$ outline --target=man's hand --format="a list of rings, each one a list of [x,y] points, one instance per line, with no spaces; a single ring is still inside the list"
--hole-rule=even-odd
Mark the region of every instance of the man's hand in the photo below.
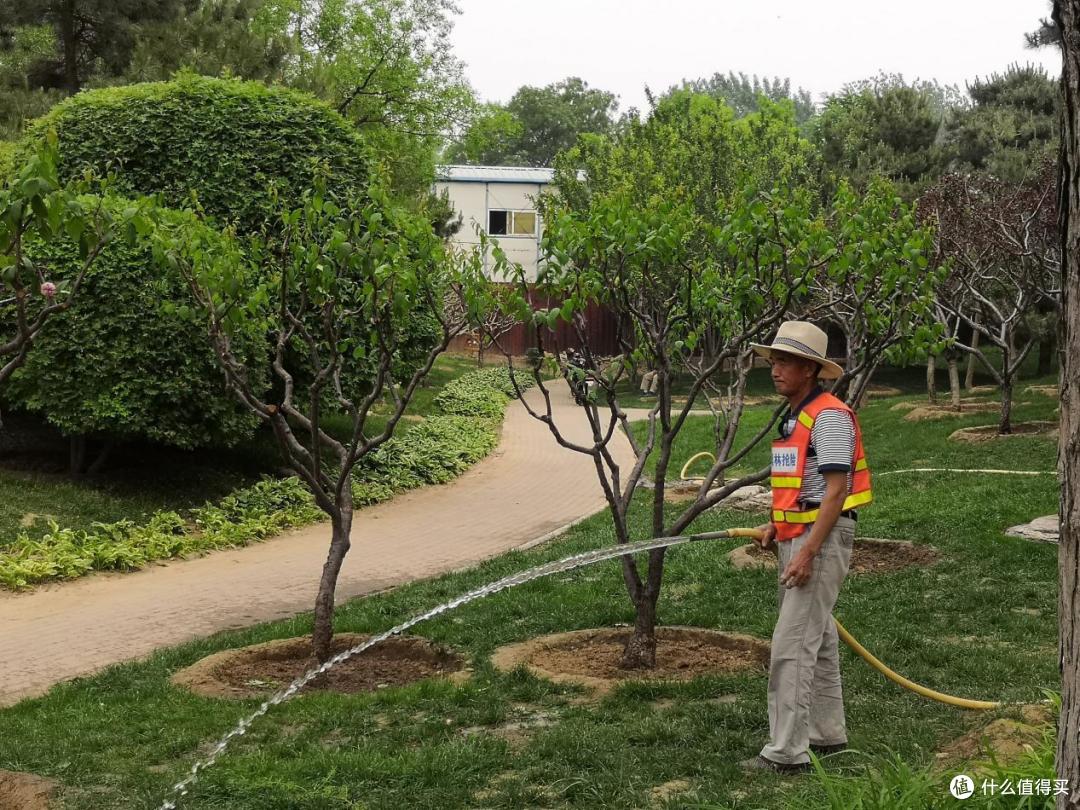
[[[775,526],[771,523],[767,523],[755,528],[755,531],[761,534],[760,538],[754,538],[754,542],[763,550],[769,549],[774,543],[776,532]]]
[[[813,570],[813,562],[816,554],[804,546],[799,552],[795,554],[782,574],[780,582],[787,588],[798,587],[809,581]]]

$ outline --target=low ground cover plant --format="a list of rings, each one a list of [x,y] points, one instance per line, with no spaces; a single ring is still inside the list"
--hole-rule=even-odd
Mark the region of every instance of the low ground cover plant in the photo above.
[[[36,538],[24,530],[13,543],[0,551],[0,587],[17,590],[45,581],[77,578],[92,571],[134,570],[156,560],[194,555],[256,542],[290,528],[314,523],[323,517],[309,491],[294,477],[279,479],[266,478],[250,487],[242,488],[217,503],[195,508],[187,518],[173,510],[157,511],[146,523],[129,520],[93,524],[88,530],[64,528],[49,520],[48,531]],[[511,385],[507,369],[495,368],[469,372],[445,386],[455,390],[451,397],[436,396],[434,408],[446,410],[414,425],[367,457],[354,475],[353,493],[359,505],[369,505],[390,499],[395,493],[421,486],[448,482],[492,451],[498,442],[497,425],[510,398],[505,391]]]

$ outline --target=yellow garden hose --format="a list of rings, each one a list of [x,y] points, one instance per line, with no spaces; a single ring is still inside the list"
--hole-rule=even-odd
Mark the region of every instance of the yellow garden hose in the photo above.
[[[922,696],[950,705],[968,709],[985,710],[999,708],[1002,704],[996,701],[985,701],[958,697],[939,692],[911,681],[892,670],[865,648],[833,617],[840,638],[857,654],[873,668],[895,683]],[[1033,475],[1054,474],[1053,472],[1037,471],[975,470],[942,470],[926,468],[920,469],[889,471],[894,473],[907,472],[979,472],[1001,474]],[[699,460],[706,457],[715,462],[715,456],[706,450],[691,456],[683,466],[679,476],[683,480],[691,480],[687,474],[691,466]],[[760,534],[755,529],[733,529],[728,532],[732,536],[759,538]],[[890,474],[886,472],[878,475]]]
[[[900,675],[892,670],[860,644],[843,626],[834,616],[833,620],[835,624],[840,638],[857,654],[872,667],[881,673],[888,679],[899,685],[924,697],[961,708],[980,710],[998,709],[1002,704],[1000,702],[969,699],[949,695],[918,684]],[[730,536],[748,537],[759,539],[762,534],[755,529],[732,529],[727,531]]]
[[[840,638],[867,663],[890,680],[899,685],[920,695],[946,704],[968,709],[985,710],[999,708],[1002,704],[996,701],[986,701],[963,698],[942,693],[916,683],[904,677],[893,671],[860,644],[843,626],[834,616],[833,619]]]
[[[715,456],[711,453],[707,451],[703,451],[692,456],[683,466],[680,472],[680,480],[688,480],[687,471],[695,461],[704,457],[708,457],[715,462]]]

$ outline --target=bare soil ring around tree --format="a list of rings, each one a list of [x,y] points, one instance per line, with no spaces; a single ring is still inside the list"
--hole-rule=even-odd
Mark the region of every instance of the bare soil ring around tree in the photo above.
[[[1007,434],[999,434],[997,425],[986,425],[963,428],[953,432],[948,438],[951,441],[975,444],[1018,437],[1041,437],[1049,439],[1056,439],[1059,434],[1059,426],[1057,422],[1049,421],[1014,422],[1011,427],[1012,432]]]
[[[1048,706],[1044,704],[1025,704],[1019,707],[1019,718],[1000,717],[989,722],[979,722],[977,726],[960,737],[949,742],[935,756],[935,766],[944,770],[955,770],[963,763],[984,759],[991,754],[1000,765],[1008,766],[1025,757],[1032,747],[1038,745],[1043,735],[1056,719]]]
[[[908,410],[903,419],[910,422],[929,421],[937,421],[977,414],[999,412],[1001,407],[999,403],[991,401],[962,401],[959,410],[949,404],[923,405]]]
[[[310,637],[277,640],[213,654],[174,674],[170,682],[205,697],[232,699],[247,699],[267,697],[318,665],[311,648]],[[362,693],[402,686],[431,677],[443,677],[466,673],[464,656],[420,637],[407,636],[390,638],[336,666],[313,681],[303,691],[327,691],[346,694]],[[332,649],[335,654],[362,643],[371,636],[342,632],[334,637]]]
[[[904,395],[904,391],[896,387],[885,385],[871,385],[867,389],[865,395],[868,399],[874,399],[889,398]]]
[[[500,647],[492,654],[492,663],[498,670],[511,671],[522,665],[538,677],[555,682],[585,686],[602,695],[624,682],[640,680],[685,681],[702,676],[745,671],[766,672],[769,659],[769,642],[752,636],[694,627],[669,626],[657,628],[656,668],[649,670],[625,670],[619,666],[624,647],[632,632],[630,627],[597,628],[547,635]]]
[[[1060,395],[1060,391],[1058,385],[1030,385],[1025,390],[1025,394],[1036,394],[1057,399]]]
[[[848,574],[888,573],[914,567],[928,567],[939,561],[939,554],[934,548],[905,541],[867,538],[856,538]],[[774,550],[762,550],[756,544],[752,543],[730,551],[727,558],[737,569],[758,568],[776,569],[777,557]]]
[[[53,780],[30,773],[0,770],[0,810],[48,810],[52,805],[52,799],[58,787],[58,783]]]

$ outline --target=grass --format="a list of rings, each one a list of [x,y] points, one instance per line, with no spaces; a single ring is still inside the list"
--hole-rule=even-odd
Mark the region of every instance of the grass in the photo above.
[[[249,441],[236,448],[187,452],[143,443],[118,447],[100,475],[75,481],[64,472],[67,448],[62,438],[30,416],[4,413],[5,431],[33,449],[29,454],[0,465],[0,548],[14,540],[20,530],[45,531],[49,517],[67,529],[88,530],[94,522],[113,522],[124,519],[141,522],[160,509],[184,512],[258,481],[264,475],[276,475],[281,465],[277,446],[270,431],[262,429]],[[475,368],[475,362],[465,357],[445,355],[436,362],[425,387],[418,389],[406,414],[425,417],[433,412],[434,400],[447,382]],[[339,438],[349,435],[352,425],[344,416],[332,416],[326,420],[326,429]],[[377,407],[369,421],[369,431],[383,428],[390,405]],[[398,427],[408,431],[407,421]]]
[[[627,684],[596,705],[576,703],[573,691],[521,673],[493,672],[487,658],[495,646],[544,633],[633,621],[617,564],[609,562],[507,591],[417,627],[418,633],[466,652],[476,673],[464,687],[433,681],[363,696],[308,695],[273,709],[208,772],[181,807],[247,809],[538,807],[634,808],[651,806],[650,789],[676,779],[688,780],[693,790],[663,807],[732,809],[830,807],[826,782],[740,774],[735,763],[757,752],[767,732],[765,674],[709,677],[685,684]],[[836,614],[862,643],[902,674],[940,690],[972,697],[1031,702],[1056,685],[1056,548],[1003,538],[1003,528],[1056,510],[1058,488],[1054,477],[884,476],[875,483],[877,500],[860,521],[859,534],[935,544],[945,558],[933,568],[850,578],[842,590]],[[55,776],[64,783],[64,808],[155,808],[171,784],[254,704],[201,699],[169,686],[169,673],[215,650],[308,632],[311,624],[307,615],[195,641],[55,688],[49,695],[0,711],[0,767]],[[942,744],[989,718],[928,701],[894,687],[843,647],[841,652],[851,744],[880,765],[895,757],[917,776]],[[769,637],[776,617],[775,574],[733,570],[724,559],[734,540],[671,550],[659,611],[663,623],[706,626]],[[976,447],[944,441],[957,424],[978,423],[981,417],[907,424],[886,400],[872,403],[861,414],[871,461],[877,471],[922,465],[1053,470],[1056,447],[1046,439],[1022,437]],[[470,588],[531,565],[613,542],[609,519],[601,512],[545,547],[502,556],[477,567],[341,605],[337,627],[360,632],[379,631]],[[537,730],[519,751],[491,733],[463,734],[465,728],[495,726],[538,708],[552,715],[555,725]],[[762,516],[712,511],[694,525],[701,530],[758,523]],[[1047,418],[1056,402],[1032,396],[1030,405],[1017,405],[1017,419]],[[699,419],[676,450],[680,459],[699,448],[709,426]],[[931,792],[943,801],[951,772],[937,776]],[[632,509],[638,536],[645,535],[645,503]]]

